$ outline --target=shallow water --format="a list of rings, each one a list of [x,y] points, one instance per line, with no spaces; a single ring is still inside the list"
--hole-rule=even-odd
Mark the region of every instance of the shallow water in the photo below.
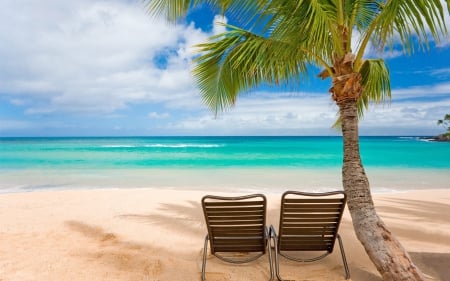
[[[28,191],[54,189],[102,188],[131,188],[135,187],[191,189],[233,191],[231,190],[277,192],[287,189],[293,189],[317,191],[341,188],[342,142],[341,137],[135,137],[133,138],[0,138],[0,192]],[[374,192],[383,192],[433,188],[450,188],[450,143],[441,143],[431,142],[415,137],[362,137],[360,142],[362,158]]]

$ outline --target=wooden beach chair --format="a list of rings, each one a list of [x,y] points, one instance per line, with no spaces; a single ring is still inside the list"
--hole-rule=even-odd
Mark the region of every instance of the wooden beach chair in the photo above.
[[[346,193],[339,191],[324,193],[307,193],[303,192],[287,191],[282,195],[281,202],[280,218],[278,236],[273,226],[270,227],[270,237],[274,241],[275,255],[275,271],[278,279],[283,280],[280,275],[279,262],[279,255],[291,260],[299,262],[310,262],[319,260],[332,253],[336,239],[339,241],[340,250],[344,266],[346,279],[350,279],[350,275],[341,238],[338,232],[339,227],[346,202]],[[305,252],[321,252],[317,255],[313,257],[300,258],[299,255],[305,255]]]
[[[272,266],[272,257],[269,240],[269,233],[266,223],[266,209],[267,201],[265,196],[261,194],[254,194],[240,197],[222,197],[209,195],[202,197],[202,206],[205,218],[208,233],[205,238],[203,253],[202,272],[202,280],[205,281],[206,262],[208,241],[209,241],[211,254],[226,262],[237,264],[247,263],[255,260],[264,255],[268,250],[269,256],[270,280],[273,280],[274,276]]]

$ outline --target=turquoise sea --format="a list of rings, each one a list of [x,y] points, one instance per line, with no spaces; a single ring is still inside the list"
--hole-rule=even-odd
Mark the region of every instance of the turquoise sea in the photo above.
[[[71,137],[69,138],[0,138],[0,191],[18,191],[54,188],[105,187],[178,187],[184,184],[189,187],[208,187],[208,177],[216,175],[210,182],[212,186],[239,186],[239,178],[245,186],[264,187],[266,182],[279,182],[285,179],[287,186],[295,185],[296,181],[303,182],[295,175],[308,175],[306,184],[318,186],[339,185],[342,160],[342,137]],[[404,180],[398,185],[434,185],[438,188],[450,187],[450,143],[440,143],[417,137],[360,137],[360,143],[363,162],[367,171],[372,171],[380,177],[394,178],[396,172],[402,176],[408,177],[405,173],[415,174],[410,182]],[[426,175],[425,183],[420,183],[421,179],[417,179],[417,174]],[[227,177],[235,177],[235,183]],[[185,181],[176,176],[181,174]]]

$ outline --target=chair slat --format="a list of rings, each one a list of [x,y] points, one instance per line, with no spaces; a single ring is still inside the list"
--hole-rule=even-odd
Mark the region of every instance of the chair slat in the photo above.
[[[329,234],[331,235],[335,234],[336,230],[334,229],[320,229],[316,228],[312,229],[298,228],[284,228],[282,232],[280,232],[281,234],[290,235],[322,235]]]
[[[238,227],[228,226],[220,226],[212,227],[211,229],[214,231],[227,231],[231,230],[240,231],[253,231],[257,230],[260,231],[264,229],[265,228],[261,225],[258,226],[254,225],[249,225],[245,226],[241,226],[237,228]]]
[[[254,207],[225,207],[209,208],[205,208],[205,210],[207,214],[211,213],[230,212],[245,212],[258,211],[263,212],[265,211],[265,207],[263,206],[258,206]]]
[[[306,242],[310,243],[325,242],[333,242],[333,237],[331,236],[318,237],[316,236],[291,236],[285,235],[282,239],[278,240],[282,243],[297,243]]]
[[[282,204],[287,203],[342,203],[346,201],[342,198],[284,198],[282,202]]]
[[[212,253],[219,252],[260,252],[265,253],[266,242],[267,238],[265,233],[266,209],[266,198],[262,195],[249,195],[251,196],[233,197],[205,196],[202,200],[202,205],[208,230],[211,249]]]
[[[264,235],[261,233],[228,233],[225,235],[224,235],[220,233],[214,233],[212,237],[212,239],[216,239],[228,237],[231,238],[246,238],[246,237],[250,238],[254,238],[261,239],[261,235]]]
[[[340,212],[341,209],[342,211],[342,205],[340,206],[322,206],[318,207],[308,206],[288,205],[286,205],[285,208],[286,210],[290,210],[292,212],[336,212]]]
[[[264,206],[264,202],[259,200],[260,201],[230,201],[222,202],[224,201],[212,202],[206,202],[204,203],[205,207],[210,208],[208,207],[227,206],[243,206],[241,207],[249,206]]]
[[[219,238],[215,239],[215,245],[219,246],[220,245],[263,245],[264,243],[264,241],[260,239],[255,239],[253,236],[253,239],[247,238],[232,238],[234,239],[226,238]]]
[[[241,211],[243,212],[237,211],[228,212],[216,211],[208,211],[207,216],[208,217],[222,217],[237,216],[235,217],[244,216],[260,216],[264,217],[264,210],[260,210],[256,211]]]
[[[250,229],[250,226],[244,228],[242,227],[237,228],[235,227],[217,227],[213,229],[212,230],[213,234],[221,234],[230,233],[230,234],[234,233],[238,234],[239,233],[245,234],[246,233],[262,233],[264,229],[262,228],[264,227],[251,228]]]
[[[263,252],[265,247],[266,246],[260,247],[262,246],[248,246],[230,247],[219,247],[213,246],[214,252]]]
[[[306,227],[304,228],[311,227],[321,227],[332,228],[336,228],[337,224],[336,222],[319,223],[315,221],[308,220],[307,222],[295,220],[289,221],[284,220],[283,226],[287,225],[291,226],[295,226],[296,225],[299,227]]]
[[[333,243],[332,239],[325,240],[321,240],[317,239],[318,240],[285,240],[281,241],[280,245],[295,245],[299,246],[304,245],[326,245],[331,244]],[[303,243],[298,243],[301,242]]]
[[[260,228],[261,230],[264,226],[262,222],[257,222],[251,223],[248,221],[221,221],[219,222],[214,222],[210,223],[210,226],[212,230],[213,230],[218,227],[228,227],[237,229],[244,228],[248,226],[255,226]]]
[[[208,216],[208,219],[211,223],[212,221],[235,220],[248,220],[259,221],[263,221],[264,218],[263,215],[257,214],[253,215],[243,215],[233,216],[225,215],[219,216],[221,215]]]
[[[288,216],[288,217],[307,218],[315,219],[326,218],[332,218],[339,219],[340,216],[339,213],[298,213],[298,212],[294,214],[284,214]]]
[[[280,251],[325,251],[330,249],[331,245],[280,245],[279,248]]]
[[[314,222],[331,223],[335,222],[337,220],[334,218],[328,218],[318,219],[314,219],[308,218],[310,219],[296,219],[296,222],[302,222],[309,223]],[[284,225],[284,221],[280,222],[283,223],[280,225]]]
[[[343,204],[344,203],[319,203],[313,202],[315,203],[285,203],[284,206],[288,207],[295,207],[300,209],[305,208],[305,209],[310,208],[341,208]]]
[[[275,233],[272,237],[276,238],[276,244],[275,256],[279,254],[289,259],[296,261],[305,262],[316,261],[332,253],[336,240],[339,240],[341,252],[343,259],[347,280],[350,276],[348,266],[346,262],[340,237],[337,235],[340,223],[346,202],[346,194],[340,191],[321,193],[314,193],[291,191],[287,191],[282,195],[281,204],[280,220],[278,237]],[[313,257],[301,257],[296,254],[294,255],[289,252],[300,252],[303,251],[316,251],[325,252]],[[276,266],[277,275],[278,279],[282,280],[279,274],[278,266]],[[278,262],[277,258],[274,259]]]

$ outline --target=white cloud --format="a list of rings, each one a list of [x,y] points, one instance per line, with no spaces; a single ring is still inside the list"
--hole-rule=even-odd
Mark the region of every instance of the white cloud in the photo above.
[[[338,108],[328,95],[316,93],[279,95],[261,92],[239,98],[235,107],[215,118],[212,112],[205,110],[188,118],[170,123],[168,128],[172,130],[190,132],[188,133],[204,132],[221,135],[249,134],[264,135],[335,135],[339,132],[331,127],[337,119]],[[436,121],[450,111],[450,93],[446,90],[447,84],[413,89],[401,89],[394,92],[394,101],[381,105],[371,105],[360,123],[360,135],[377,135],[381,134],[408,135],[431,135],[439,133],[442,129],[436,126]],[[440,96],[441,100],[431,99],[406,99],[410,98],[419,98],[424,96],[426,90],[430,97]]]
[[[415,135],[433,135],[442,132],[442,129],[436,125],[437,120],[450,111],[450,98],[439,101],[410,101],[398,103],[394,102],[389,106],[378,106],[367,112],[361,123],[361,130],[362,134],[370,134],[374,135],[381,134],[393,134],[400,135],[404,134]]]
[[[226,31],[223,25],[215,25],[209,34],[193,26],[169,25],[164,20],[154,19],[147,15],[143,7],[126,0],[90,0],[68,1],[50,0],[40,1],[26,0],[22,1],[4,0],[0,12],[0,72],[0,86],[1,102],[5,101],[23,109],[29,120],[38,115],[64,117],[56,121],[20,121],[15,118],[0,120],[0,131],[10,131],[31,128],[64,128],[68,131],[91,126],[70,120],[67,115],[114,117],[109,119],[119,119],[120,110],[132,109],[136,105],[151,104],[153,112],[146,111],[142,114],[143,124],[149,119],[158,119],[158,127],[165,132],[200,134],[269,134],[328,135],[338,133],[330,127],[336,119],[337,108],[325,93],[276,94],[260,92],[240,97],[235,108],[216,117],[204,106],[191,77],[192,57],[196,55],[194,45],[205,41],[209,36]],[[413,131],[433,127],[436,120],[449,111],[450,83],[394,90],[392,106],[372,107],[361,123],[361,132],[373,133],[382,126]],[[117,124],[111,121],[111,128],[124,131],[128,124]],[[411,101],[425,96],[440,98],[440,102],[429,100]],[[448,75],[448,69],[435,70],[434,75]],[[216,16],[214,22],[227,22],[226,17]],[[352,44],[357,41],[359,35],[355,32]],[[64,116],[72,122],[66,126]],[[367,56],[372,55],[370,47]]]
[[[435,77],[444,79],[448,77],[450,77],[450,68],[443,68],[439,69],[435,69],[430,72],[430,75],[435,76]]]
[[[392,91],[393,100],[399,100],[424,97],[427,98],[446,97],[450,97],[450,82],[445,82],[441,84],[417,86],[408,88],[400,89],[396,89]]]
[[[182,130],[203,131],[212,134],[295,134],[299,135],[318,134],[336,134],[336,130],[330,128],[336,119],[336,107],[327,95],[280,95],[273,93],[255,93],[254,95],[241,97],[237,102],[235,107],[226,112],[219,114],[216,119],[213,113],[205,109],[196,116],[179,121],[170,125],[170,129]]]
[[[224,16],[220,15],[216,15],[214,18],[213,22],[214,22],[213,28],[213,32],[211,32],[215,35],[223,33],[226,31],[226,27],[223,25],[228,23],[228,19]]]
[[[0,119],[0,132],[5,131],[10,131],[21,130],[25,129],[32,128],[32,123],[25,121],[18,120],[4,119]]]
[[[10,98],[10,102],[16,104],[20,100],[35,101],[22,104],[27,106],[26,114],[61,112],[84,113],[109,113],[125,108],[133,103],[162,102],[192,94],[194,87],[190,73],[190,60],[194,54],[191,46],[205,40],[209,35],[191,26],[168,25],[164,20],[154,19],[147,15],[143,6],[125,1],[106,1],[98,0],[64,1],[48,0],[37,3],[31,0],[18,2],[11,0],[4,2],[0,11],[0,41],[8,43],[0,45],[0,60],[2,64],[0,71],[0,88],[3,95],[7,94]],[[157,59],[167,60],[164,66],[158,65]],[[16,13],[20,10],[20,16]]]
[[[162,113],[154,112],[152,112],[148,114],[149,118],[154,119],[165,119],[171,116],[170,115],[170,114],[166,112]]]

